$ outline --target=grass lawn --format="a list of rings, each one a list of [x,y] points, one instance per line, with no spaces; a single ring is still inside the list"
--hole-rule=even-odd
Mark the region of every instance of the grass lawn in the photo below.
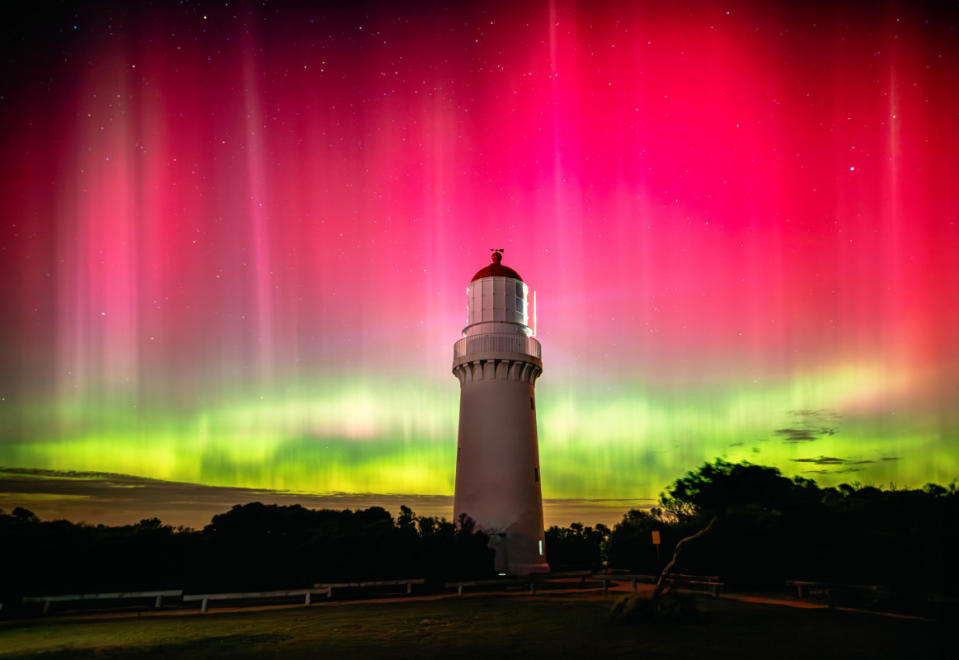
[[[805,658],[946,658],[938,628],[931,623],[825,610],[807,610],[707,599],[697,601],[702,615],[697,623],[623,626],[609,622],[607,613],[616,596],[526,596],[481,596],[417,602],[351,604],[275,610],[183,616],[146,616],[139,618],[59,621],[55,619],[4,622],[0,627],[0,658],[22,657],[57,658],[280,658],[444,658],[453,657],[524,658],[610,657],[629,656],[646,658]]]

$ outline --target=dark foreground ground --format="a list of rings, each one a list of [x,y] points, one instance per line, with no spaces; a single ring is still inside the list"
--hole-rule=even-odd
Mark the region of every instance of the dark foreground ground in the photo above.
[[[782,659],[863,658],[951,658],[956,649],[945,643],[946,630],[934,623],[823,609],[799,609],[708,598],[696,600],[700,615],[697,622],[626,625],[611,623],[607,614],[617,595],[548,596],[478,596],[414,602],[341,604],[256,611],[93,619],[15,621],[0,623],[0,658],[185,658],[472,658],[541,658],[596,657]]]

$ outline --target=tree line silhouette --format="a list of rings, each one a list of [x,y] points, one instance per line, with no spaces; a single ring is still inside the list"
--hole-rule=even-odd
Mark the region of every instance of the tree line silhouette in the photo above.
[[[612,568],[653,575],[661,572],[680,540],[709,528],[685,547],[673,570],[722,576],[728,585],[781,588],[786,578],[887,585],[900,589],[956,593],[959,558],[959,491],[954,483],[948,487],[930,484],[920,489],[889,489],[852,485],[822,488],[809,479],[784,477],[777,468],[719,460],[706,464],[671,483],[651,511],[631,510],[611,530],[604,525],[552,527],[546,531],[546,555],[552,570]],[[250,503],[218,515],[202,531],[171,527],[154,518],[125,526],[86,525],[61,520],[44,522],[22,507],[0,517],[5,558],[0,602],[13,602],[22,595],[170,589],[200,592],[300,588],[314,583],[422,577],[435,586],[450,580],[493,576],[493,553],[486,537],[465,517],[457,522],[418,516],[405,505],[396,518],[383,508],[338,511]],[[658,553],[652,542],[652,531],[659,531],[662,543]]]
[[[704,465],[673,482],[660,497],[659,505],[648,511],[632,510],[611,530],[578,526],[549,528],[546,537],[547,557],[553,570],[585,565],[595,569],[603,565],[649,575],[658,574],[672,555],[678,542],[715,522],[708,532],[685,548],[675,571],[722,576],[727,584],[754,587],[782,587],[786,579],[882,585],[904,590],[921,590],[955,594],[959,588],[959,495],[955,481],[947,487],[930,483],[919,489],[884,489],[852,484],[821,488],[812,480],[800,477],[787,478],[776,468],[743,463],[731,463],[720,459]],[[658,555],[652,540],[652,531],[659,531],[662,544]]]
[[[455,524],[442,518],[418,517],[405,505],[395,519],[382,507],[354,511],[312,510],[298,505],[284,506],[249,503],[218,515],[201,531],[169,526],[154,518],[125,526],[75,524],[64,520],[41,522],[27,509],[18,508],[8,515],[0,515],[0,538],[4,538],[6,557],[0,602],[11,602],[24,595],[175,589],[204,592],[301,588],[317,583],[402,578],[425,578],[431,583],[493,575],[493,554],[486,535],[475,530],[472,521],[464,516]]]

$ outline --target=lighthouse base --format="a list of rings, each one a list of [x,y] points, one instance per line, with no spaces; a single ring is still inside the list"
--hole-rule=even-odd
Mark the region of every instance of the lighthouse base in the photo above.
[[[489,536],[488,547],[494,550],[495,554],[494,563],[494,568],[497,574],[512,576],[524,576],[535,573],[547,573],[551,570],[542,552],[536,552],[534,548],[542,549],[542,539],[537,543],[532,539],[523,535],[520,529],[513,535],[496,528],[482,530]]]

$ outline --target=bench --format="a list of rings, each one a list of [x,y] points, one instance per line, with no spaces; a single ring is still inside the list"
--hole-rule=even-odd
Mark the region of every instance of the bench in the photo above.
[[[865,606],[875,606],[881,599],[890,595],[889,587],[881,585],[844,584],[839,583],[797,580],[787,580],[785,584],[797,587],[798,598],[803,599],[805,595],[809,594],[815,591],[819,591],[831,607],[838,603],[865,596],[866,598]]]
[[[583,579],[590,578],[593,574],[592,570],[582,570],[556,571],[555,572],[530,574],[530,578],[546,580],[562,579],[569,578],[574,578],[578,577]]]
[[[603,593],[607,595],[609,587],[609,582],[623,581],[627,580],[631,581],[632,591],[636,591],[637,582],[653,583],[657,580],[656,576],[635,574],[593,574],[592,579],[602,582],[603,586]]]
[[[125,599],[134,598],[154,598],[154,606],[157,610],[162,607],[164,597],[176,598],[183,595],[183,590],[164,590],[162,591],[116,592],[89,594],[61,595],[22,598],[24,603],[43,603],[43,613],[47,614],[53,602],[60,602]]]
[[[673,573],[669,573],[667,577],[678,580],[684,580],[717,581],[721,580],[719,576],[708,576],[692,574]]]
[[[567,571],[552,572],[543,574],[532,574],[529,578],[539,581],[561,580],[571,578],[580,578],[580,586],[585,585],[587,579],[591,578],[593,572],[589,570],[573,570]]]
[[[678,586],[699,586],[708,587],[714,597],[718,598],[719,590],[726,585],[716,576],[706,576],[687,574],[671,573],[664,578],[667,583]],[[609,582],[630,580],[633,592],[636,591],[637,582],[656,583],[659,578],[658,576],[635,574],[594,574],[592,578],[602,582],[604,594],[608,593]]]
[[[226,600],[243,600],[273,598],[300,596],[304,597],[304,605],[309,606],[312,602],[313,594],[328,593],[328,589],[324,588],[309,589],[282,590],[259,592],[248,592],[205,594],[191,594],[182,596],[183,602],[201,601],[201,612],[208,612],[209,601]]]
[[[518,586],[529,585],[531,593],[535,592],[535,587],[533,581],[528,578],[504,578],[466,581],[448,582],[444,584],[444,589],[457,588],[457,595],[462,596],[466,587],[493,586]]]
[[[827,582],[796,580],[787,580],[785,584],[795,586],[797,589],[797,595],[798,599],[802,600],[807,590],[812,591],[817,590],[821,590],[824,595],[828,597],[829,593],[829,589],[832,585]]]
[[[707,576],[691,574],[671,573],[666,577],[666,581],[674,585],[683,586],[683,585],[708,587],[714,598],[718,598],[720,589],[724,587],[725,583],[720,580],[719,576]]]
[[[443,584],[446,589],[456,588],[458,596],[462,596],[465,587],[500,586],[506,587],[515,586],[528,586],[530,593],[536,593],[536,585],[556,580],[561,580],[573,578],[578,578],[581,586],[585,584],[586,580],[592,578],[592,572],[587,570],[580,571],[565,571],[553,573],[534,573],[521,577],[509,577],[503,576],[491,579],[449,582]]]
[[[699,586],[708,587],[714,598],[719,598],[719,590],[725,586],[725,583],[719,580],[717,576],[699,576],[676,574],[671,574],[665,578],[666,582],[679,586]]]
[[[423,585],[426,579],[402,579],[400,580],[390,580],[372,581],[354,582],[332,583],[315,584],[314,587],[318,589],[322,589],[327,591],[327,598],[332,598],[333,589],[352,588],[361,588],[383,586],[396,586],[405,585],[407,595],[412,594],[412,589],[413,585]]]

